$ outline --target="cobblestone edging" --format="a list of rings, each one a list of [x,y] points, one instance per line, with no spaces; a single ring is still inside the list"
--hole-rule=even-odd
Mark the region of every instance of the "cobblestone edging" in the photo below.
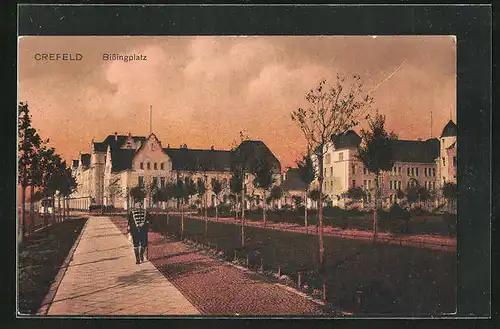
[[[53,282],[50,287],[48,292],[43,301],[42,304],[36,314],[37,315],[47,315],[48,312],[56,294],[61,282],[72,259],[75,251],[78,246],[82,236],[87,226],[88,222],[88,217],[84,225],[68,254],[55,277]]]

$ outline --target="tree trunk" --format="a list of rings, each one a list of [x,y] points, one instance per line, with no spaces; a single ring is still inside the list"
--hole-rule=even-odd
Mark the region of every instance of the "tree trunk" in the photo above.
[[[21,244],[24,240],[24,235],[27,227],[26,222],[25,206],[26,198],[26,188],[28,188],[24,185],[22,185],[21,190],[21,214],[20,218],[21,220],[19,224],[19,233],[18,231],[19,237],[19,241]]]
[[[46,198],[42,199],[45,201],[44,210],[44,214],[43,218],[44,224],[44,228],[47,228],[48,226],[48,199]]]
[[[242,182],[241,201],[241,210],[242,208],[241,217],[241,239],[242,247],[244,247],[245,241],[244,227],[245,213],[245,204],[244,200],[245,194],[245,178],[243,173]]]
[[[215,202],[215,216],[217,222],[218,220],[218,200],[216,197]]]
[[[322,153],[318,156],[319,170],[319,194],[318,215],[318,219],[319,241],[319,268],[321,273],[323,273],[324,267],[324,252],[323,229],[323,212],[322,214],[323,206],[323,194],[322,196],[324,178],[323,174],[323,155]]]
[[[185,236],[184,235],[184,204],[182,204],[181,211],[181,237]]]
[[[56,218],[55,200],[55,193],[52,197],[53,206],[52,209],[53,209],[52,216],[52,226],[55,222]]]
[[[306,233],[308,236],[308,223],[307,206],[307,190],[305,190],[304,194],[304,198],[305,214],[305,221]]]
[[[29,234],[31,235],[34,231],[34,223],[35,219],[34,208],[34,203],[33,199],[34,193],[34,185],[31,185],[30,188],[30,210],[29,229]]]
[[[62,196],[58,195],[58,212],[56,220],[58,222],[62,221],[61,220],[61,197]]]
[[[263,212],[263,216],[264,226],[265,228],[267,223],[266,212],[267,205],[266,198],[266,194],[264,190],[264,199]]]
[[[379,190],[379,175],[381,174],[376,174],[375,181],[375,204],[373,216],[373,242],[376,243],[377,239],[377,219],[379,204],[380,195]]]

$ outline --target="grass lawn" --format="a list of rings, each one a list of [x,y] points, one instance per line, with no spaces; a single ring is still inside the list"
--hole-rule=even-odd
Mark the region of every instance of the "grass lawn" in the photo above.
[[[370,242],[358,240],[343,239],[336,237],[325,237],[325,253],[327,296],[329,302],[345,311],[358,311],[365,314],[383,314],[413,316],[455,312],[456,296],[456,255],[452,253],[440,252],[427,249],[384,244],[374,245]],[[306,281],[311,286],[321,289],[322,281],[313,273],[317,265],[318,240],[316,236],[306,236],[298,233],[277,231],[254,227],[245,227],[246,244],[244,250],[241,249],[241,225],[208,222],[208,237],[204,236],[205,222],[201,220],[185,218],[185,237],[216,244],[219,249],[224,249],[227,255],[233,258],[235,250],[239,258],[246,259],[248,253],[258,250],[259,255],[251,257],[250,261],[259,264],[262,257],[265,268],[276,270],[278,263],[281,267],[281,272],[295,279],[298,271],[302,271],[302,282]],[[153,230],[161,232],[180,234],[180,216],[171,216],[168,226],[165,215],[153,217]],[[357,291],[362,292],[360,309],[357,310]]]
[[[52,283],[59,269],[82,229],[86,221],[86,218],[70,218],[63,222],[55,224],[30,236],[19,249],[19,257],[18,288],[19,298],[18,302],[19,312],[23,314],[35,314],[38,310]]]

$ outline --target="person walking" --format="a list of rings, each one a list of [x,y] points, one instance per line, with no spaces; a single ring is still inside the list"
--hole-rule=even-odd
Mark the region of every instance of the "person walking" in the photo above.
[[[137,201],[129,214],[127,232],[129,232],[132,236],[134,252],[136,259],[136,264],[139,264],[144,261],[144,253],[148,245],[148,236],[149,226],[148,215],[141,202]]]

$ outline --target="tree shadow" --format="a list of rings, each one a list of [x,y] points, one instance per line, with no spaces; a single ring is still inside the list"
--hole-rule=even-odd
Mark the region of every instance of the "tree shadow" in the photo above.
[[[164,264],[157,267],[160,272],[169,279],[174,280],[180,278],[184,278],[191,275],[200,274],[205,274],[210,272],[214,269],[221,266],[219,264],[215,264],[209,261],[195,261],[187,263],[182,263]]]
[[[85,265],[102,262],[104,261],[117,260],[115,259],[125,258],[125,256],[121,256],[117,257],[103,258],[98,260],[87,262],[74,264],[70,264],[69,266],[66,267],[73,267],[78,266]]]
[[[146,283],[148,282],[157,275],[158,271],[154,268],[152,269],[143,269],[139,271],[127,275],[119,276],[117,279],[118,282],[125,284],[129,284]]]

